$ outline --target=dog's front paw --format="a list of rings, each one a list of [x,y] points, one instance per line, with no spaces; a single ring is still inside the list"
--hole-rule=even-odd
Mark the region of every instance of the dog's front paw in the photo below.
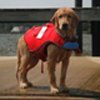
[[[33,86],[32,83],[28,82],[22,82],[19,84],[20,88],[25,89]]]
[[[55,94],[59,93],[59,89],[57,88],[51,87],[51,94]]]

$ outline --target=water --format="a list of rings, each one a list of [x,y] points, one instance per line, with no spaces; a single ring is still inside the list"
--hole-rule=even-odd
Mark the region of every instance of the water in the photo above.
[[[0,56],[15,56],[16,54],[16,52],[17,42],[19,38],[22,34],[12,34],[14,33],[11,34],[7,33],[9,34],[0,34]]]
[[[16,51],[17,43],[18,40],[22,34],[18,33],[14,34],[16,33],[9,33],[5,34],[7,33],[3,34],[4,33],[0,34],[0,56],[15,56],[16,55]],[[91,55],[91,50],[92,52],[91,47],[91,35],[89,34],[83,34],[83,54],[86,55]]]

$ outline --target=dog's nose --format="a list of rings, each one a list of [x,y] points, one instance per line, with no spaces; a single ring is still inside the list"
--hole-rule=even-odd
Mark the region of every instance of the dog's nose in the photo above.
[[[62,29],[65,30],[69,29],[68,28],[68,23],[67,25],[66,23],[62,25]]]

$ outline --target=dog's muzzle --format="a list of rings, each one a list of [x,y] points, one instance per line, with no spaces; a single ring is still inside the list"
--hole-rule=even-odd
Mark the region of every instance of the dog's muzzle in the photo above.
[[[68,28],[68,24],[63,24],[62,26],[62,30],[67,30]]]

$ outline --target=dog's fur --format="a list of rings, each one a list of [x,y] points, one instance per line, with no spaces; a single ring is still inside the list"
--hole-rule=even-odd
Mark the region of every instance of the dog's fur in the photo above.
[[[48,71],[48,75],[50,83],[50,88],[52,93],[58,93],[60,89],[61,90],[63,91],[66,90],[66,86],[65,82],[67,69],[68,67],[69,61],[72,51],[68,51],[62,48],[58,48],[58,47],[52,44],[49,44],[47,48],[47,57]],[[18,59],[17,60],[17,73],[16,71],[17,78],[19,85],[21,88],[25,88],[30,86],[32,85],[27,79],[27,74],[30,69],[34,67],[38,63],[38,59],[34,58],[34,53],[29,52],[28,47],[24,39],[24,36],[23,36],[19,39],[18,43],[17,54]],[[51,20],[52,24],[53,22],[56,28],[56,30],[66,41],[66,37],[68,38],[72,37],[76,35],[76,30],[79,19],[75,12],[70,8],[61,8],[57,10]],[[56,63],[59,63],[57,62],[62,62],[61,70],[60,87],[59,89],[56,83],[55,71]]]

